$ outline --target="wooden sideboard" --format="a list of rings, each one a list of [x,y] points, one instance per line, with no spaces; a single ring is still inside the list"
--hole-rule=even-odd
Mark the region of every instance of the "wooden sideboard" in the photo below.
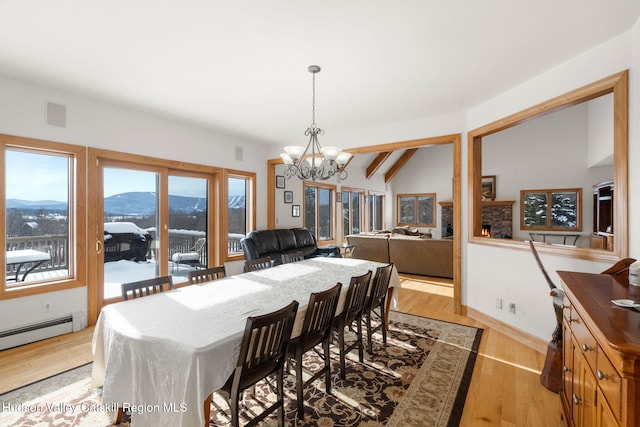
[[[640,287],[630,286],[627,277],[563,271],[558,271],[564,292],[563,323],[563,389],[561,393],[564,414],[569,427],[612,426],[636,427],[640,425],[640,311],[630,308],[617,307],[610,301],[616,299],[632,299],[640,303]]]

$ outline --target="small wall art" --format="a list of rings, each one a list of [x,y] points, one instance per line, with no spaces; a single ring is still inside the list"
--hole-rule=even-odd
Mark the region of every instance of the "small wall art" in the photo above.
[[[482,176],[481,186],[482,190],[482,200],[495,200],[496,196],[496,175],[490,176]]]

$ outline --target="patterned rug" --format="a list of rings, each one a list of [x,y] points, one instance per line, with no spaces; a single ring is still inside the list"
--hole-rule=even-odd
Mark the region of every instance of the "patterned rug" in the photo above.
[[[290,374],[285,377],[287,425],[330,427],[355,426],[371,427],[386,426],[398,427],[407,426],[451,427],[459,424],[482,333],[481,329],[395,312],[391,312],[387,346],[383,347],[381,334],[374,334],[373,355],[365,354],[364,364],[358,363],[357,352],[348,355],[346,379],[340,380],[337,350],[332,348],[332,394],[326,394],[322,378],[305,388],[305,417],[296,424],[295,379]],[[0,395],[0,426],[105,426],[111,424],[113,408],[102,406],[100,390],[90,388],[91,365],[89,364],[5,394]],[[261,400],[272,400],[274,396],[266,385],[256,387],[255,398],[249,393],[245,393],[243,413],[251,416],[261,411]],[[211,426],[229,426],[230,420],[227,403],[216,395],[212,408]],[[320,360],[309,352],[302,364],[313,373]],[[276,426],[275,415],[264,421],[264,426]],[[128,425],[129,418],[125,416],[123,426]]]

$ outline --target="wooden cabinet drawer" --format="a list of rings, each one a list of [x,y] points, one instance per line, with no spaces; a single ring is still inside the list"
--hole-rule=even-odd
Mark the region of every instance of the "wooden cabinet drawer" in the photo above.
[[[596,362],[597,344],[595,339],[585,325],[580,317],[574,312],[571,327],[572,331],[576,340],[575,344],[583,354],[591,369],[595,372],[596,366]]]
[[[622,389],[622,378],[614,368],[612,364],[602,350],[598,348],[597,356],[596,373],[597,382],[600,389],[616,418],[621,422],[622,414],[622,407],[621,403]]]

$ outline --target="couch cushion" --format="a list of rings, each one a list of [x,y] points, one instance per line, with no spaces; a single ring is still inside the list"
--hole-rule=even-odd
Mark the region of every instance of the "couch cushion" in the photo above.
[[[355,244],[351,257],[361,259],[386,263],[390,263],[388,244],[388,235],[360,234],[358,235],[350,235],[346,236],[349,244]]]
[[[270,254],[279,252],[279,248],[278,241],[277,237],[273,230],[258,230],[250,233],[247,238],[252,240],[258,253],[260,257]]]
[[[393,262],[399,272],[404,273],[438,277],[453,278],[453,240],[445,239],[423,239],[416,237],[403,236],[401,237],[393,237],[388,240],[390,261]]]
[[[298,247],[296,237],[294,233],[291,229],[277,229],[273,231],[277,238],[280,252],[291,252],[293,251]]]
[[[306,228],[294,228],[290,230],[294,233],[296,241],[296,247],[301,248],[308,246],[318,247],[315,238],[311,232]]]

